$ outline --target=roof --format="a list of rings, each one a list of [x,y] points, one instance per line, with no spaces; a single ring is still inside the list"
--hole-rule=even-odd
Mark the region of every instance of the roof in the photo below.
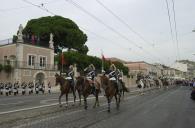
[[[112,58],[106,58],[106,60],[109,60],[113,62],[117,61],[122,63],[126,63],[126,61],[120,59],[115,57],[110,57]]]
[[[35,45],[28,43],[17,43],[19,44],[23,44],[36,47],[48,49],[52,49],[51,48],[42,46]],[[8,43],[10,44],[6,44],[0,45],[0,47],[2,47],[12,45],[18,44],[16,43]]]

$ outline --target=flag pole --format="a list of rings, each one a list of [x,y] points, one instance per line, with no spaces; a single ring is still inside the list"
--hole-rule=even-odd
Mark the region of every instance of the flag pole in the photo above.
[[[104,70],[104,63],[103,60],[104,62],[103,57],[103,52],[101,48],[101,50],[102,62],[102,74]]]
[[[64,59],[63,56],[64,58],[63,53],[62,51],[61,56],[61,68],[62,66],[61,70],[62,70],[61,72],[63,73],[63,64],[64,62],[63,63]]]

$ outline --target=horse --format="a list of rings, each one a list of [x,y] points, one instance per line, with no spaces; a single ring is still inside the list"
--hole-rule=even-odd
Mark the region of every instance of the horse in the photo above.
[[[144,95],[143,90],[146,86],[146,84],[144,80],[143,79],[139,79],[137,80],[136,81],[137,86],[140,90],[140,94],[143,95],[143,93]]]
[[[74,86],[71,85],[71,81],[69,80],[64,79],[63,77],[57,74],[55,75],[56,79],[56,84],[55,85],[56,87],[59,83],[60,85],[60,90],[61,92],[59,98],[59,104],[61,108],[62,106],[61,102],[61,98],[65,93],[66,97],[66,108],[68,105],[68,94],[70,90],[71,89],[73,93],[74,100],[74,104],[73,105],[75,104],[76,98]]]
[[[110,107],[111,101],[114,95],[116,102],[116,106],[118,110],[120,106],[120,100],[122,91],[122,87],[121,89],[118,89],[118,85],[117,81],[111,80],[105,75],[102,75],[101,77],[100,75],[101,85],[105,92],[105,97],[106,95],[108,106],[108,110],[106,111],[110,112]]]
[[[92,90],[92,85],[90,84],[95,84],[95,87],[96,85],[95,92],[92,94],[94,95],[96,99],[93,107],[96,108],[94,107],[99,106],[99,101],[98,97],[100,92],[100,83],[96,80],[95,79],[95,83],[92,80],[88,79],[84,76],[78,76],[76,79],[76,84],[75,88],[77,91],[79,96],[80,104],[81,106],[81,95],[83,95],[84,99],[84,109],[88,110],[86,109],[88,108],[87,101],[87,97],[91,94]]]
[[[161,78],[161,80],[163,84],[164,87],[165,85],[166,89],[168,89],[168,87],[170,84],[168,79],[166,78]]]

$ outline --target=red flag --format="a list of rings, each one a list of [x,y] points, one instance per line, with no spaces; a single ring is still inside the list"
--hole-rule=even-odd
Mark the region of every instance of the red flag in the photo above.
[[[64,55],[62,52],[61,57],[61,64],[64,65],[65,64]]]
[[[102,53],[102,60],[105,61],[106,59]]]

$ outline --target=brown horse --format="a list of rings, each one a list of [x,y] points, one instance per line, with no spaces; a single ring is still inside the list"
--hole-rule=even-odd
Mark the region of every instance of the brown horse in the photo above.
[[[107,97],[108,107],[108,112],[110,112],[110,107],[111,101],[114,95],[114,97],[115,97],[117,109],[119,109],[120,105],[120,101],[122,89],[118,90],[117,84],[118,84],[116,81],[110,80],[109,79],[106,75],[101,75],[103,76],[100,76],[101,83],[103,90],[104,88],[106,99]]]
[[[96,87],[94,94],[93,94],[95,97],[96,98],[95,103],[93,107],[96,108],[94,107],[99,106],[99,101],[98,97],[100,92],[100,83],[96,80],[95,79],[95,83],[94,83],[90,80],[83,76],[80,76],[76,78],[77,80],[76,85],[75,87],[78,92],[80,101],[80,105],[81,103],[81,95],[83,95],[84,99],[84,108],[86,109],[88,108],[87,103],[87,97],[91,94],[92,90],[92,86],[91,84],[97,84],[95,85]]]
[[[61,102],[61,98],[65,93],[66,97],[66,106],[68,106],[68,94],[70,90],[71,89],[73,93],[74,101],[74,105],[75,103],[76,98],[74,86],[72,84],[71,86],[71,81],[69,80],[64,79],[63,77],[57,74],[55,75],[56,79],[56,87],[59,83],[60,85],[60,90],[61,92],[59,98],[59,103],[60,107],[62,107]]]

